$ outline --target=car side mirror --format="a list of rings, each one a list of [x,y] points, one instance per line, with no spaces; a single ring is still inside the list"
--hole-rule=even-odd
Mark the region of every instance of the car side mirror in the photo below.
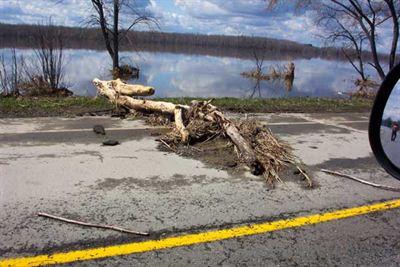
[[[387,74],[378,91],[375,99],[371,113],[369,125],[369,139],[372,150],[377,160],[385,170],[395,178],[400,180],[400,80],[400,64],[398,64]]]

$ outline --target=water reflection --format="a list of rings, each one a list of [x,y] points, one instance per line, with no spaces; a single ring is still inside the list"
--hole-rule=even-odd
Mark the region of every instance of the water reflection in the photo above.
[[[241,72],[241,76],[250,80],[254,82],[253,92],[250,94],[250,98],[253,98],[258,91],[258,97],[262,97],[261,92],[261,82],[264,81],[274,82],[278,82],[284,85],[284,87],[287,92],[291,92],[293,88],[295,66],[293,62],[289,63],[287,67],[278,67],[278,69],[274,67],[270,67],[271,70],[270,73],[264,73],[263,60],[259,60],[256,56],[256,62],[255,60],[256,65],[255,69],[248,72]]]
[[[382,118],[382,122],[381,127],[380,136],[383,149],[387,156],[392,162],[395,165],[400,168],[400,138],[399,134],[400,128],[400,83],[399,81],[393,89],[389,98],[386,104]]]
[[[294,83],[289,86],[292,90],[286,90],[287,84],[280,80],[262,81],[255,85],[253,81],[242,77],[239,73],[253,69],[254,61],[244,59],[196,55],[188,55],[164,53],[140,52],[122,52],[121,56],[125,62],[129,61],[135,65],[140,66],[140,79],[136,82],[155,87],[156,91],[155,97],[178,97],[182,96],[197,97],[262,97],[266,98],[292,96],[329,97],[337,97],[337,91],[345,92],[353,89],[352,81],[356,78],[350,65],[344,62],[332,61],[320,59],[299,59],[293,61],[296,67]],[[65,79],[69,87],[76,95],[95,95],[95,89],[91,82],[94,77],[102,79],[111,79],[110,71],[111,61],[106,51],[78,50],[65,50],[67,64],[65,70]],[[263,66],[271,66],[279,64],[286,64],[290,62],[265,61]],[[34,54],[32,50],[27,49],[16,51],[27,56]],[[10,49],[0,49],[0,54],[10,54]]]

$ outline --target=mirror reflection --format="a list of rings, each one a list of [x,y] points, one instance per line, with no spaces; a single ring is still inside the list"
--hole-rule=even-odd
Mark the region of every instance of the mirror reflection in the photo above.
[[[391,162],[400,169],[400,113],[400,82],[397,82],[396,86],[394,87],[388,100],[386,104],[382,118],[381,129],[380,134],[382,146],[385,153]]]

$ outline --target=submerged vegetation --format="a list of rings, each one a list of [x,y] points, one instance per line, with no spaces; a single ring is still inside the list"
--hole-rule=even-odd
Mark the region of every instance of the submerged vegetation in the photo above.
[[[256,67],[250,71],[240,73],[241,76],[245,78],[250,79],[254,81],[254,85],[252,93],[250,94],[250,98],[253,98],[257,90],[259,95],[261,98],[261,81],[283,81],[285,89],[290,92],[293,88],[293,84],[295,75],[295,65],[292,61],[287,66],[269,66],[270,73],[264,73],[264,69],[263,65],[264,61],[264,57],[259,57],[254,50],[254,55]]]

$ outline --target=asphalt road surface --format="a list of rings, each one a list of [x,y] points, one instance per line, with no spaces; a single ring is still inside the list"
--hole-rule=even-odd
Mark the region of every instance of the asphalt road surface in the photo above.
[[[383,149],[387,156],[391,161],[395,165],[400,168],[400,132],[397,132],[396,140],[392,141],[391,138],[392,132],[391,128],[385,127],[386,126],[381,126],[381,141]]]
[[[332,176],[321,172],[322,168],[349,174],[377,183],[400,187],[399,182],[387,174],[376,162],[369,147],[367,134],[368,114],[254,114],[256,118],[269,126],[276,135],[293,146],[294,152],[308,167],[308,171],[317,184],[313,189],[305,189],[305,182],[293,175],[282,177],[284,181],[271,190],[262,178],[247,174],[232,173],[225,168],[213,168],[202,162],[157,149],[156,134],[164,129],[150,127],[139,121],[121,120],[104,117],[9,119],[0,119],[0,265],[28,266],[65,263],[69,266],[284,266],[400,266],[400,194],[363,185],[344,178]],[[73,225],[37,216],[38,211],[74,219],[117,226],[151,233],[147,238],[106,230]],[[91,130],[94,124],[103,124],[108,132],[106,137],[95,135]],[[121,142],[120,146],[108,147],[99,145],[106,138],[114,138]]]

